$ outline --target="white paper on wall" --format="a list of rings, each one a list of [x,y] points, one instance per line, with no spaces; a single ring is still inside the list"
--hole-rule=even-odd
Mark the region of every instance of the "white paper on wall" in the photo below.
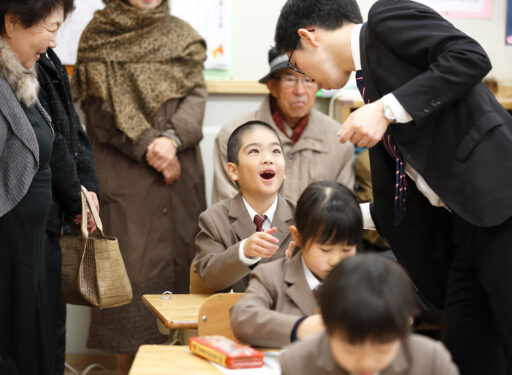
[[[229,70],[231,59],[231,26],[232,22],[231,9],[231,0],[171,0],[171,14],[172,14],[186,21],[196,29],[199,33],[207,41],[207,59],[205,63],[205,69],[222,70]]]

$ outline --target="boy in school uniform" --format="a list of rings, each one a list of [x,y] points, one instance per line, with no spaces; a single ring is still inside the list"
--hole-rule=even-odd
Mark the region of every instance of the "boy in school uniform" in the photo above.
[[[283,375],[306,375],[315,374],[338,375],[428,375],[432,374],[455,375],[460,374],[443,344],[426,337],[410,333],[410,322],[416,309],[413,288],[406,274],[398,264],[379,255],[367,253],[358,255],[342,261],[331,271],[319,290],[319,300],[321,312],[326,331],[289,347],[278,357]]]
[[[228,141],[227,148],[228,158],[227,169],[230,177],[236,184],[240,191],[235,197],[221,201],[213,205],[201,214],[199,220],[200,231],[195,238],[196,250],[195,265],[205,286],[216,291],[232,290],[236,292],[243,292],[247,288],[249,271],[260,264],[283,257],[291,238],[289,226],[295,223],[293,218],[295,203],[284,198],[277,193],[284,179],[285,164],[281,142],[275,130],[264,122],[256,120],[244,123],[233,131]]]

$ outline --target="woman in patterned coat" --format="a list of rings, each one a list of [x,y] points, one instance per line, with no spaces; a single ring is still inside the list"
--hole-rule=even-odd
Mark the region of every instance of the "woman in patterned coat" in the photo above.
[[[167,0],[109,0],[104,9],[96,13],[82,35],[72,81],[74,100],[80,100],[85,113],[87,131],[92,143],[102,196],[101,217],[107,234],[117,236],[133,290],[133,302],[125,306],[102,310],[93,310],[88,342],[87,346],[118,354],[118,373],[126,373],[136,351],[141,344],[155,344],[164,342],[167,338],[159,334],[151,313],[141,302],[141,295],[169,290],[175,293],[187,293],[189,288],[189,266],[194,255],[193,239],[197,229],[198,216],[205,208],[204,176],[199,144],[202,137],[202,124],[207,93],[203,76],[203,62],[206,56],[204,40],[185,22],[170,15]]]

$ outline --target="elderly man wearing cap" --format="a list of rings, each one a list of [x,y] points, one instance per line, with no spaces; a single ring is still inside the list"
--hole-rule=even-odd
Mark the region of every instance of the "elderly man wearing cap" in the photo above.
[[[352,144],[340,144],[335,136],[341,125],[313,108],[318,85],[310,79],[286,67],[288,59],[284,52],[272,48],[269,52],[270,73],[258,81],[267,85],[270,92],[258,109],[247,114],[225,125],[216,137],[214,152],[214,180],[212,196],[212,203],[235,196],[238,191],[228,175],[226,169],[227,158],[226,153],[227,140],[234,129],[241,124],[250,120],[259,120],[270,124],[279,134],[283,145],[286,163],[286,179],[280,190],[281,195],[295,201],[310,182],[322,180],[335,180],[352,189],[354,188],[354,175],[353,164],[354,149]]]

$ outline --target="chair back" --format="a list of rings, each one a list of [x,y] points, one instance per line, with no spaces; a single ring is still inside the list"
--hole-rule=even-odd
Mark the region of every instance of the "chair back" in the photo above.
[[[199,270],[195,268],[194,263],[195,262],[192,262],[190,268],[190,294],[212,294],[215,292],[214,291],[208,288],[203,284],[199,274]]]
[[[198,332],[199,336],[214,335],[221,335],[232,339],[236,339],[231,327],[229,310],[245,293],[219,293],[211,296],[205,301],[199,311],[198,320]]]

